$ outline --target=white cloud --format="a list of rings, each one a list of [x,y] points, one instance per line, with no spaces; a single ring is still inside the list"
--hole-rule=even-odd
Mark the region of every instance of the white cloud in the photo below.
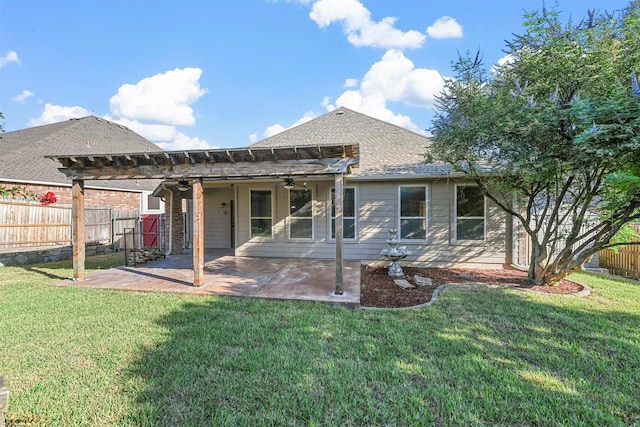
[[[28,98],[35,95],[34,93],[28,90],[23,90],[21,93],[11,98],[11,100],[20,103],[24,103],[26,100]]]
[[[163,149],[168,151],[187,150],[205,149],[216,148],[209,145],[206,141],[201,139],[197,137],[190,137],[182,133],[178,133],[173,140],[169,142],[161,142],[155,143]]]
[[[125,84],[118,89],[118,93],[109,100],[112,113],[117,116],[124,118],[138,121],[171,125],[194,126],[195,120],[191,104],[195,103],[200,97],[207,93],[207,89],[201,88],[199,82],[202,70],[198,68],[185,68],[172,70],[143,79],[136,84]]]
[[[427,29],[427,34],[431,37],[436,39],[457,38],[463,38],[463,31],[462,26],[453,18],[448,16],[444,16],[439,18],[431,25]]]
[[[32,119],[28,122],[28,126],[36,126],[59,122],[74,118],[78,118],[91,115],[91,112],[81,107],[77,106],[67,107],[46,103],[43,111],[40,117]]]
[[[387,17],[377,22],[372,21],[370,11],[358,0],[320,0],[313,4],[309,17],[321,27],[326,27],[335,22],[341,22],[348,41],[355,46],[365,46],[400,49],[421,47],[425,40],[426,36],[420,32],[413,30],[404,32],[394,27],[397,18]]]
[[[419,133],[425,134],[424,128],[415,124],[408,115],[396,114],[388,107],[388,102],[399,102],[406,105],[427,108],[432,107],[436,97],[443,89],[444,78],[437,70],[415,67],[414,63],[397,50],[389,50],[382,56],[381,60],[372,65],[360,82],[360,87],[344,91],[333,104],[330,97],[324,97],[321,104],[328,112],[340,107],[345,107],[397,125]],[[268,137],[288,129],[278,123],[266,129],[263,136]],[[289,128],[309,120],[315,117],[315,113],[309,112]]]
[[[282,132],[286,130],[287,128],[279,124],[273,124],[275,125],[268,126],[263,133],[263,138],[267,138]]]
[[[195,124],[195,119],[191,105],[208,91],[200,87],[199,80],[203,70],[197,68],[186,68],[172,70],[143,79],[135,85],[125,84],[119,88],[117,94],[110,99],[111,113],[103,117],[123,125],[167,150],[200,149],[214,148],[203,139],[196,137],[190,137],[178,131],[177,126],[191,126]],[[62,121],[70,118],[91,115],[89,111],[81,107],[66,107],[47,103],[41,116],[32,120],[27,124],[34,126]],[[17,96],[14,100],[23,99],[34,94],[25,90],[21,95]]]
[[[285,127],[279,124],[275,124],[268,127],[266,129],[263,133],[263,138],[267,138],[299,125],[303,123],[307,122],[315,118],[318,115],[312,111],[308,111],[299,119],[294,123],[288,127]]]
[[[498,72],[500,67],[503,67],[512,64],[515,60],[515,56],[511,54],[507,54],[499,59],[498,60],[494,65],[493,63],[491,70],[494,74]]]
[[[143,123],[138,121],[125,118],[115,118],[107,115],[103,117],[106,119],[123,125],[151,141],[170,141],[177,137],[178,132],[175,126],[170,125]]]
[[[252,144],[257,142],[257,133],[251,133],[249,136],[249,140],[251,144]]]
[[[357,86],[358,82],[358,79],[353,78],[350,78],[346,79],[342,87],[349,88]]]
[[[109,100],[111,112],[114,117],[109,119],[124,125],[167,150],[200,149],[214,148],[204,140],[197,137],[190,137],[178,131],[177,126],[193,126],[195,122],[194,110],[190,106],[209,91],[201,87],[199,82],[202,72],[199,68],[179,68],[145,78],[134,84],[124,84],[119,88],[117,93]]]
[[[403,103],[409,105],[427,108],[432,106],[436,95],[440,93],[443,87],[443,78],[437,70],[422,68],[416,68],[412,61],[405,57],[401,52],[394,50],[389,50],[383,56],[380,61],[376,62],[363,77],[359,88],[346,91],[337,98],[334,105],[326,104],[327,111],[343,106],[395,124],[417,132],[423,132],[421,127],[414,124],[408,116],[393,113],[386,103],[390,101]]]
[[[9,51],[5,56],[1,57],[0,58],[0,69],[11,62],[20,63],[20,60],[16,51]]]

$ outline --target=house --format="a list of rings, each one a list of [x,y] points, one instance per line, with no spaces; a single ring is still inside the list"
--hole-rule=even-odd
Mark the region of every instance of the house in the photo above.
[[[229,248],[238,256],[324,258],[336,260],[336,290],[339,294],[343,259],[380,263],[382,249],[386,248],[390,229],[397,229],[401,244],[411,253],[403,262],[433,266],[498,267],[511,262],[511,226],[504,214],[484,197],[474,184],[442,164],[425,164],[424,155],[429,149],[430,141],[427,137],[345,108],[340,108],[329,113],[245,148],[222,150],[200,150],[176,152],[74,156],[64,155],[53,156],[73,180],[76,189],[75,205],[81,208],[83,201],[83,182],[88,179],[109,180],[115,176],[164,179],[154,194],[165,198],[169,246],[175,254],[184,248],[181,207],[183,198],[193,199],[190,217],[193,232],[194,285],[202,284],[204,249],[209,248]],[[79,253],[78,263],[74,265],[74,277],[81,279],[84,273]]]
[[[0,184],[6,188],[17,187],[23,188],[27,193],[40,195],[50,191],[55,194],[58,203],[70,204],[72,199],[71,190],[71,181],[57,169],[61,166],[57,162],[43,156],[65,153],[76,154],[161,151],[159,147],[124,126],[112,122],[95,116],[89,116],[0,134]],[[109,206],[117,210],[135,210],[145,213],[162,213],[164,208],[159,198],[153,196],[152,191],[162,182],[151,180],[112,180],[108,181],[86,181],[86,204],[94,206]]]

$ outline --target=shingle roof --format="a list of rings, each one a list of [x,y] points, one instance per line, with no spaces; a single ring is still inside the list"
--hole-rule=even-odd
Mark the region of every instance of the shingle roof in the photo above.
[[[56,161],[43,156],[69,153],[82,154],[106,154],[115,152],[122,153],[163,151],[159,147],[124,126],[93,116],[81,118],[0,134],[0,180],[42,182],[60,184],[70,184],[70,180],[59,170],[60,164]],[[86,186],[137,190],[152,190],[160,184],[159,180],[139,181],[87,181]]]
[[[387,178],[438,176],[448,175],[452,172],[446,164],[426,164],[424,156],[432,142],[429,138],[403,128],[342,107],[331,112],[253,144],[252,147],[300,146],[334,144],[360,144],[360,162],[358,168],[353,169],[351,176],[355,178],[372,178],[376,177]]]

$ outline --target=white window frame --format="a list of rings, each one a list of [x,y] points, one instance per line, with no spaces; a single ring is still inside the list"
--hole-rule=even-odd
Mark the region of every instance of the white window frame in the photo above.
[[[353,186],[344,187],[345,192],[348,190],[353,190],[354,194],[354,216],[343,216],[343,220],[346,219],[354,219],[354,237],[343,237],[344,240],[349,241],[358,241],[358,216],[359,208],[357,187]],[[330,241],[335,241],[333,226],[335,218],[332,214],[333,208],[333,200],[332,195],[335,191],[335,187],[332,186],[329,190],[328,201],[328,217],[329,221],[328,228],[328,237]]]
[[[404,242],[425,242],[428,240],[429,232],[429,185],[409,184],[398,186],[397,201],[397,207],[398,221],[397,223],[398,239]],[[425,189],[425,209],[424,216],[402,216],[402,188],[407,188],[409,187],[417,187]],[[425,237],[420,239],[402,238],[402,229],[401,227],[403,219],[424,219],[425,233]]]
[[[483,219],[483,232],[482,239],[477,240],[475,239],[458,239],[457,229],[458,221],[458,201],[457,196],[459,187],[473,187],[480,188],[479,186],[472,184],[457,184],[454,186],[453,205],[453,213],[454,211],[453,220],[453,235],[455,243],[476,244],[482,244],[486,242],[487,226],[487,197],[483,195],[483,217],[463,217],[466,219]]]
[[[272,188],[250,188],[249,191],[249,236],[250,240],[274,240],[275,215],[274,196],[274,192]],[[254,217],[252,210],[252,195],[253,191],[267,191],[270,193],[271,209],[271,217]],[[252,236],[252,219],[271,219],[271,233],[270,237],[264,236]]]
[[[287,190],[288,205],[287,210],[288,214],[287,219],[287,239],[294,241],[310,241],[315,240],[315,200],[313,190],[312,188],[300,189],[295,189]],[[307,192],[311,194],[311,217],[301,217],[291,216],[291,193],[294,191],[300,191]],[[291,225],[294,219],[311,219],[311,237],[291,237]]]
[[[164,213],[164,202],[161,197],[157,197],[159,204],[159,209],[153,209],[149,208],[148,198],[153,197],[151,192],[143,192],[141,197],[142,201],[143,213],[148,214],[153,214]]]

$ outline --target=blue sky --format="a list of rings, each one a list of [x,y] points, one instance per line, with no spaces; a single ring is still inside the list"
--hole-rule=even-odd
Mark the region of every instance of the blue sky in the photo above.
[[[451,62],[461,52],[481,50],[485,63],[492,64],[504,56],[505,40],[522,31],[522,13],[542,8],[542,0],[225,0],[0,0],[0,106],[6,132],[88,115],[97,115],[123,124],[168,150],[245,146],[339,107],[344,106],[421,133],[429,127],[434,112],[433,98],[440,90],[443,77],[451,76]],[[628,0],[559,0],[563,18],[581,19],[589,8],[613,10],[627,6]]]

